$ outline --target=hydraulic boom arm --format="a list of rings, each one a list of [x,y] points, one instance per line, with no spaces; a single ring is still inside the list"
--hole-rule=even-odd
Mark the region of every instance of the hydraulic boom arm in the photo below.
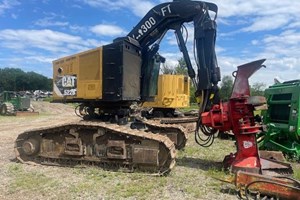
[[[215,21],[218,9],[215,4],[201,1],[177,0],[172,1],[174,2],[164,3],[156,6],[147,13],[146,15],[135,27],[128,35],[138,41],[142,49],[142,100],[150,96],[147,86],[151,85],[151,80],[158,75],[159,70],[155,67],[155,63],[153,60],[157,59],[157,54],[160,42],[168,30],[174,30],[177,38],[179,48],[182,53],[188,69],[188,73],[193,83],[197,90],[196,95],[202,99],[202,109],[201,107],[202,112],[206,109],[207,103],[212,92],[214,92],[217,84],[220,79],[220,71],[217,63],[215,51],[216,29],[216,25]],[[182,25],[187,22],[194,22],[194,35],[195,61],[197,65],[197,77],[192,65],[186,45],[182,35]],[[209,15],[213,14],[213,18]]]

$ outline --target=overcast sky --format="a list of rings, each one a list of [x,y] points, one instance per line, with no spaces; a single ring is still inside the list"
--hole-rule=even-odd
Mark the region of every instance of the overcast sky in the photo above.
[[[60,0],[0,0],[0,68],[9,67],[18,67],[25,71],[34,71],[52,78],[52,60],[110,43],[115,38],[119,36],[125,36],[153,6],[166,1],[157,0]],[[245,1],[241,0],[211,0],[219,6],[218,20],[217,49],[218,60],[222,75],[229,75],[235,70],[237,66],[258,59],[266,58],[266,68],[259,71],[252,77],[251,83],[262,82],[268,85],[272,84],[275,77],[284,80],[300,79],[300,0],[287,0],[283,1],[273,0],[264,1],[260,0]],[[160,51],[163,56],[167,58],[167,64],[171,66],[176,65],[178,59],[182,56],[177,47],[173,32],[171,32],[165,37]],[[193,36],[192,31],[189,35],[189,49],[191,49]],[[189,30],[192,30],[191,26],[187,25]]]

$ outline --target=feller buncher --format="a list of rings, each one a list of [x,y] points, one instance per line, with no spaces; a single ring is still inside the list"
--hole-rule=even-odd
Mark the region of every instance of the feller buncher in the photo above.
[[[188,77],[183,75],[179,75],[163,74],[164,75],[159,75],[157,85],[157,94],[154,98],[154,101],[150,101],[144,102],[142,106],[145,108],[151,108],[151,110],[146,110],[149,111],[144,113],[145,117],[149,118],[154,117],[158,118],[169,117],[177,117],[176,109],[182,108],[186,108],[190,106],[190,81]]]
[[[142,108],[141,114],[144,118],[155,120],[163,124],[178,124],[184,127],[187,132],[194,132],[196,123],[198,118],[198,113],[193,114],[182,112],[178,109],[184,108],[188,108],[190,105],[190,80],[188,76],[180,75],[163,74],[158,76],[157,90],[157,94],[154,98],[154,101],[147,101],[142,104],[143,110]]]
[[[158,53],[160,43],[168,30],[174,30],[177,39],[179,48],[187,65],[188,74],[196,90],[196,95],[199,105],[199,117],[195,134],[196,141],[203,146],[208,145],[216,130],[228,131],[232,130],[236,137],[237,145],[237,152],[226,157],[224,164],[229,167],[236,176],[236,186],[242,191],[251,185],[251,189],[256,189],[268,195],[274,194],[278,196],[299,197],[299,186],[284,179],[281,183],[289,194],[280,190],[277,179],[263,174],[268,170],[291,170],[289,165],[260,158],[255,137],[259,130],[259,126],[255,123],[253,114],[254,104],[260,103],[260,99],[250,98],[248,79],[255,71],[261,67],[264,60],[260,60],[239,67],[237,71],[234,91],[229,102],[225,103],[217,102],[218,96],[218,89],[217,85],[220,80],[220,70],[218,66],[215,52],[217,5],[208,2],[184,0],[175,0],[160,4],[151,9],[126,37],[116,39],[110,44],[66,57],[53,61],[53,97],[55,102],[78,103],[77,113],[82,114],[84,119],[80,122],[69,123],[52,127],[26,131],[18,136],[15,143],[15,150],[17,159],[24,163],[36,163],[54,165],[92,164],[111,169],[120,168],[132,171],[139,170],[162,174],[169,172],[175,165],[176,148],[180,149],[184,147],[186,140],[185,131],[178,126],[155,123],[131,115],[130,105],[134,102],[144,102],[154,98],[153,89],[157,84],[154,80],[158,78],[160,63],[164,60]],[[183,35],[184,23],[193,22],[194,28],[194,45],[197,76],[193,68]],[[201,132],[209,138],[203,141],[200,137]],[[257,187],[257,180],[264,183]],[[272,189],[265,190],[271,183]]]

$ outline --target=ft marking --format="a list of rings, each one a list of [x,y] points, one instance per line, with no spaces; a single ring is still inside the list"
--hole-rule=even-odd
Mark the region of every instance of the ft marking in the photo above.
[[[161,8],[162,15],[164,16],[167,14],[165,13],[171,14],[170,4],[169,4],[166,6]]]

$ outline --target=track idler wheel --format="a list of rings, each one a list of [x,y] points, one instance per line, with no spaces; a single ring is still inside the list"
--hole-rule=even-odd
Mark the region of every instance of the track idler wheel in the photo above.
[[[25,140],[22,145],[22,149],[25,154],[29,156],[35,155],[35,154],[39,152],[40,146],[39,142],[35,139],[31,138],[32,139]]]

